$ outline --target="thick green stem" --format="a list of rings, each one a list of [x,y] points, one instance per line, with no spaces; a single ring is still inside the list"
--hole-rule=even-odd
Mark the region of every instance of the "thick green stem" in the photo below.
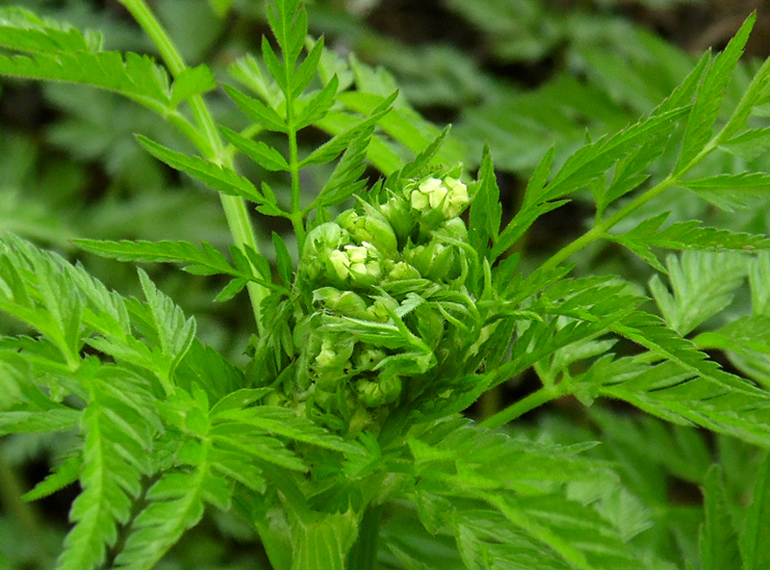
[[[182,129],[206,159],[229,168],[233,167],[232,156],[225,152],[216,125],[202,96],[194,95],[188,99],[189,106],[199,130],[198,136],[190,136],[189,129]],[[187,67],[171,39],[143,0],[120,0],[155,44],[172,76],[176,77]],[[220,194],[221,201],[228,225],[235,245],[239,247],[249,247],[259,252],[253,227],[244,200],[239,197]],[[248,283],[247,288],[251,302],[255,320],[260,334],[264,331],[260,310],[262,301],[268,293],[267,289],[255,283]],[[171,122],[179,127],[179,120]]]
[[[384,509],[384,505],[370,506],[364,512],[357,539],[348,555],[347,562],[347,568],[350,570],[375,570],[376,564],[381,522]]]

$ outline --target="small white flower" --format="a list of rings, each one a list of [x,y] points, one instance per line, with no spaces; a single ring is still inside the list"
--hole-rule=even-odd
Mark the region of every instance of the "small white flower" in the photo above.
[[[443,211],[447,218],[455,218],[470,201],[467,190],[467,186],[458,180],[447,176],[444,181],[449,191],[447,200],[444,204]]]
[[[417,188],[411,192],[411,206],[422,213],[430,209],[440,209],[445,218],[449,219],[457,216],[470,201],[465,184],[454,178],[448,176],[443,180],[431,177],[422,181]]]
[[[419,190],[414,190],[411,194],[411,206],[416,210],[420,211],[424,211],[428,209],[429,205],[429,200],[427,195],[423,193]]]
[[[368,252],[369,248],[364,245],[360,246],[346,245],[345,248],[345,252],[350,262],[354,264],[361,263],[365,263],[367,259],[369,251]]]

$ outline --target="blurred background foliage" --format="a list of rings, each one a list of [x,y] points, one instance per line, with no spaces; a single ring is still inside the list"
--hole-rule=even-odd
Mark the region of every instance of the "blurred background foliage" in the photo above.
[[[758,63],[770,53],[770,2],[759,0],[317,0],[309,4],[311,34],[326,36],[327,45],[341,57],[353,57],[377,71],[379,83],[399,86],[401,105],[412,107],[438,125],[453,123],[451,138],[471,174],[478,165],[484,143],[491,145],[507,216],[515,212],[524,184],[538,160],[553,145],[559,162],[585,142],[626,126],[658,104],[690,69],[705,48],[722,48],[752,10],[758,10],[758,22],[730,95],[735,105]],[[69,243],[74,238],[206,241],[225,250],[230,238],[216,194],[163,166],[141,150],[132,135],[139,132],[176,149],[186,144],[149,112],[110,93],[73,86],[4,81],[0,85],[0,231],[11,231],[81,260],[98,277],[126,294],[138,290],[134,268],[81,255]],[[605,443],[590,453],[620,466],[621,478],[633,494],[675,527],[644,535],[651,541],[671,541],[671,562],[697,561],[697,527],[701,519],[699,485],[711,460],[722,458],[728,487],[736,504],[742,502],[756,462],[751,448],[726,438],[708,438],[695,430],[668,427],[655,420],[580,408],[563,401],[558,413],[540,417],[530,430],[522,428],[516,437],[574,442],[600,439]],[[51,567],[62,541],[70,498],[65,491],[30,506],[17,497],[39,479],[63,445],[59,437],[5,437],[0,448],[0,569],[33,570]],[[222,81],[230,81],[226,67],[246,52],[258,53],[261,36],[267,32],[264,0],[156,0],[151,2],[190,64],[207,63]],[[218,306],[210,303],[222,284],[215,278],[185,275],[171,267],[146,267],[162,289],[198,319],[201,338],[238,361],[252,331],[245,297]],[[233,518],[218,515],[190,533],[160,569],[265,569],[264,558],[254,555],[253,533]],[[116,0],[0,0],[0,5],[20,5],[56,19],[104,32],[105,48],[153,53],[153,48]],[[668,209],[672,220],[698,218],[714,226],[768,234],[770,222],[766,199],[750,197],[727,215],[682,191],[669,192],[637,215]],[[541,219],[518,246],[525,263],[535,263],[583,231],[592,214],[587,195]],[[620,273],[644,286],[649,270],[609,245],[598,245],[578,259],[578,273]],[[697,176],[750,169],[770,171],[764,148],[712,161]],[[220,92],[209,98],[219,123],[237,123],[238,112]],[[254,213],[267,255],[270,232],[291,229]],[[439,561],[442,544],[415,531],[405,549],[432,546]],[[527,378],[515,380],[498,398],[518,397],[529,389]],[[325,140],[324,132],[304,132],[302,143],[309,147]],[[317,191],[313,175],[303,182],[308,193]],[[13,323],[2,321],[4,331],[18,332]],[[267,179],[276,189],[283,181]]]

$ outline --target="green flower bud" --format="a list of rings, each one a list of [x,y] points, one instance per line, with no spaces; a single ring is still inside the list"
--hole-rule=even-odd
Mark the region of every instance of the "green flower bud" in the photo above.
[[[328,392],[333,392],[337,390],[340,384],[352,371],[351,357],[355,347],[356,341],[350,334],[335,334],[326,332],[321,334],[315,333],[308,344],[308,363],[317,387]]]
[[[455,279],[461,275],[462,271],[461,261],[462,253],[460,247],[443,238],[448,238],[466,243],[468,242],[468,231],[462,219],[455,217],[443,222],[437,229],[432,232],[433,237],[428,243],[423,245],[407,246],[403,254],[405,261],[414,266],[425,278],[435,281],[446,281]]]
[[[408,263],[401,261],[394,264],[386,276],[386,280],[391,281],[398,281],[416,279],[421,279],[422,276],[418,270]]]
[[[390,225],[395,233],[399,244],[404,244],[411,233],[416,224],[416,220],[410,208],[409,202],[401,196],[390,191],[390,196],[385,204],[380,205],[379,210]]]
[[[417,188],[410,193],[411,207],[422,212],[431,209],[437,209],[442,205],[448,193],[448,189],[445,187],[440,179],[430,177],[420,182]]]
[[[401,393],[402,385],[401,379],[397,376],[391,376],[386,378],[380,378],[376,380],[359,380],[355,385],[356,391],[361,402],[366,408],[374,408],[389,404],[397,400]]]
[[[424,276],[429,279],[436,280],[442,275],[442,270],[447,268],[442,267],[439,263],[439,258],[442,257],[441,261],[446,261],[444,253],[450,248],[434,239],[426,245],[419,245],[408,248],[404,251],[404,259],[413,266]]]
[[[346,245],[342,251],[331,252],[330,257],[336,275],[346,282],[355,287],[368,288],[378,283],[382,277],[382,269],[380,261],[381,256],[375,247],[367,242],[363,242],[361,246]]]
[[[337,223],[349,232],[352,238],[359,244],[367,242],[372,244],[387,257],[395,257],[398,253],[396,236],[390,224],[383,214],[366,202],[361,202],[366,214],[361,216],[353,210],[347,210],[338,216]]]
[[[310,289],[314,289],[316,284],[322,281],[328,280],[329,274],[334,272],[334,265],[330,259],[330,254],[341,249],[350,242],[349,233],[334,222],[327,222],[316,227],[308,233],[303,249],[298,271],[298,280],[310,283]],[[340,278],[331,280],[339,282]]]
[[[387,355],[384,351],[378,348],[366,345],[358,345],[364,347],[356,353],[353,358],[355,366],[358,371],[365,371],[373,369],[378,363],[384,359]]]
[[[367,312],[370,316],[370,320],[374,320],[380,322],[387,322],[391,317],[387,309],[394,311],[398,308],[399,304],[396,300],[389,297],[378,297],[370,307],[368,307]]]
[[[454,217],[443,223],[439,230],[440,234],[467,243],[469,242],[468,231],[465,223],[460,217]]]
[[[351,291],[344,291],[331,287],[323,287],[313,291],[313,301],[314,305],[323,307],[337,314],[354,318],[365,319],[370,318],[366,301],[359,295]]]

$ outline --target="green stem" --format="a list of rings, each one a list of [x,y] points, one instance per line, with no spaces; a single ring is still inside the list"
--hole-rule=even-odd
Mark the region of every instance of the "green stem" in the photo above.
[[[357,539],[348,555],[347,564],[347,568],[351,570],[375,570],[376,564],[381,522],[384,509],[384,505],[380,505],[374,506],[370,505],[365,511],[362,518]]]
[[[539,267],[537,271],[543,271],[553,269],[574,254],[598,239],[604,238],[609,230],[632,213],[673,186],[677,185],[683,176],[712,152],[716,149],[722,136],[721,131],[689,163],[675,174],[671,174],[665,179],[633,200],[614,214],[603,221],[577,239],[560,250]]]
[[[663,181],[644,193],[609,217],[581,236],[560,250],[539,267],[537,271],[545,271],[553,269],[577,252],[594,242],[606,236],[607,232],[619,222],[651,200],[678,182],[679,177],[669,176]]]
[[[498,385],[482,394],[478,401],[479,410],[478,413],[478,417],[483,420],[490,418],[500,411],[502,406],[502,399],[501,386]]]
[[[543,387],[512,405],[479,423],[479,426],[490,429],[495,429],[504,425],[526,413],[548,402],[558,398],[565,394],[565,390],[557,385],[553,387]]]
[[[225,152],[216,125],[202,96],[194,95],[187,100],[191,111],[200,132],[192,135],[190,127],[178,119],[171,121],[191,140],[206,159],[229,168],[233,168],[233,157]],[[120,0],[155,44],[172,76],[176,77],[187,68],[176,47],[160,23],[143,0]],[[245,202],[241,197],[219,194],[228,225],[235,245],[239,247],[249,247],[259,252],[255,234]],[[264,331],[260,310],[262,301],[268,293],[267,289],[251,281],[247,286],[256,323],[261,335]]]
[[[537,271],[547,271],[553,269],[577,252],[594,242],[605,237],[610,229],[635,211],[679,182],[684,175],[716,149],[725,129],[723,129],[684,167],[675,173],[671,174],[665,179],[630,202],[615,213],[575,240],[557,252],[539,267]],[[553,386],[545,386],[516,403],[482,421],[479,425],[487,428],[494,429],[501,426],[542,405],[567,393],[569,389],[563,384]]]
[[[286,93],[287,121],[289,128],[288,139],[289,137],[289,162],[291,181],[291,214],[290,216],[297,239],[298,245],[298,251],[301,253],[304,243],[305,234],[304,223],[304,213],[301,208],[300,199],[300,186],[297,133],[293,125],[294,120],[293,101],[289,99],[289,93]]]

